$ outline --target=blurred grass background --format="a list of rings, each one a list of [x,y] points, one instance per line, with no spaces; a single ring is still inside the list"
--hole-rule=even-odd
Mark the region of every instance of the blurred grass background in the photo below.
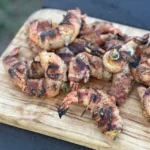
[[[19,29],[23,24],[25,21],[32,13],[41,8],[41,1],[39,0],[4,0],[0,0],[0,54],[4,51],[7,46],[15,35]]]

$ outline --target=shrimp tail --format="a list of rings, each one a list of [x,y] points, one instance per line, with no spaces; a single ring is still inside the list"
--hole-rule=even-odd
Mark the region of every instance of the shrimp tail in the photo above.
[[[57,109],[58,113],[58,114],[60,118],[60,120],[62,116],[66,114],[69,108],[64,109],[64,110],[60,108],[62,107],[60,107]]]
[[[69,109],[69,107],[71,104],[73,102],[66,97],[63,102],[61,106],[57,109],[58,113],[58,114],[60,118],[60,120],[62,116],[66,114]],[[70,92],[70,94],[71,94],[71,93]]]

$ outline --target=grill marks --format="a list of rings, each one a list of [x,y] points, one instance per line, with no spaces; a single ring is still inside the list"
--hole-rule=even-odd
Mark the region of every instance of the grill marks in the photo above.
[[[115,130],[119,132],[122,130],[122,120],[120,116],[119,117],[118,109],[114,104],[109,101],[105,100],[107,101],[102,102],[102,104],[101,105],[97,104],[99,105],[93,114],[92,117],[98,124],[98,127],[101,129],[102,133],[107,134],[108,132],[113,133],[114,131]]]
[[[110,106],[111,107],[107,106],[105,106],[99,110],[99,113],[98,111],[101,120],[98,122],[98,127],[101,127],[107,124],[107,126],[105,130],[102,132],[113,130],[112,122],[113,118],[112,110],[114,109]]]
[[[47,37],[50,38],[54,39],[55,38],[59,35],[60,35],[59,30],[59,28],[54,28],[56,29],[50,29],[52,30],[42,32],[40,35],[41,40],[44,41]]]
[[[73,43],[68,46],[68,47],[73,53],[75,55],[81,52],[86,52],[96,56],[102,56],[105,52],[105,50],[101,49],[98,44],[95,43],[95,44],[90,43],[86,41],[83,39],[76,39]]]
[[[13,81],[15,82],[15,84],[21,88],[22,88],[23,84],[24,86],[25,81],[27,78],[28,72],[27,68],[27,64],[24,60],[24,62],[19,61],[17,57],[18,57],[18,54],[19,48],[15,48],[11,51],[10,55],[6,56],[3,60],[4,65]]]
[[[66,16],[65,14],[64,17],[61,23],[60,24],[60,25],[67,24],[71,24],[70,19],[75,16],[70,12],[67,12]]]
[[[38,97],[45,96],[46,92],[46,87],[44,79],[38,79],[40,80],[36,79],[29,79],[31,80],[27,80],[25,87],[23,90],[27,95],[34,96]]]
[[[91,94],[90,101],[94,102],[95,104],[98,98],[98,95],[94,94]]]
[[[145,93],[144,96],[149,96],[150,94],[150,88],[148,88]]]
[[[20,62],[17,63],[13,65],[13,66],[8,69],[8,72],[11,77],[17,82],[20,84],[19,82],[21,82],[21,81],[26,79],[27,77],[27,68],[26,64],[24,64]],[[23,82],[22,84],[24,84]]]
[[[8,71],[9,75],[13,78],[15,78],[15,75],[18,79],[19,78],[16,73],[13,69],[9,69]]]
[[[48,68],[52,70],[53,71],[60,69],[59,68],[58,64],[52,63],[50,61]]]
[[[84,53],[81,53],[76,56],[77,57],[72,58],[72,59],[69,65],[69,72],[68,77],[70,81],[71,83],[71,81],[75,82],[79,82],[80,80],[84,79],[84,82],[87,82],[89,78],[89,74],[90,76],[89,71],[90,71],[88,58],[87,57]]]
[[[59,69],[59,66],[57,64],[53,63],[50,62],[48,67],[46,73],[48,77],[55,80],[58,79],[60,74],[58,73]]]
[[[49,78],[54,80],[58,79],[60,74],[59,73],[51,74],[53,73],[49,74],[47,72],[47,74]]]
[[[138,58],[133,57],[132,61],[129,62],[129,66],[132,68],[137,68],[140,62],[141,58],[142,57],[136,57]]]
[[[60,53],[59,55],[66,64],[69,65],[70,60],[71,62],[72,54],[68,53],[67,53]]]
[[[70,62],[72,57],[74,56],[74,54],[69,48],[65,47],[64,47],[60,49],[56,51],[56,52],[67,65],[69,65]]]
[[[76,62],[78,67],[77,71],[79,69],[81,71],[85,69],[83,68],[88,68],[88,66],[82,61],[84,60],[81,60],[78,56],[76,60]],[[75,67],[75,69],[76,69],[76,68]]]
[[[73,43],[68,46],[68,47],[73,53],[75,55],[81,52],[84,52],[87,45],[87,42],[84,40],[80,39],[76,39]]]

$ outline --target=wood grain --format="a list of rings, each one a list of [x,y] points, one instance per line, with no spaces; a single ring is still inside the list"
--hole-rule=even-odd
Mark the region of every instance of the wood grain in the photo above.
[[[26,27],[31,20],[36,19],[51,19],[57,22],[60,22],[62,18],[62,15],[66,12],[58,10],[46,9],[45,10],[41,10],[33,14],[25,23],[8,47],[0,59],[0,122],[43,134],[54,137],[74,143],[86,146],[94,149],[101,150],[146,150],[150,149],[150,124],[147,119],[143,117],[141,108],[140,107],[139,99],[136,92],[136,86],[134,87],[125,103],[120,107],[121,116],[123,117],[124,126],[123,131],[119,136],[119,137],[116,141],[112,141],[109,137],[102,135],[96,125],[91,119],[91,115],[87,112],[82,118],[80,116],[85,108],[82,106],[72,105],[69,110],[66,116],[65,116],[60,120],[57,113],[57,109],[59,105],[63,99],[65,95],[61,92],[61,94],[54,98],[48,99],[34,99],[23,94],[20,89],[15,86],[10,79],[7,73],[4,69],[2,63],[2,57],[6,55],[13,48],[17,46],[22,46],[26,54],[29,48],[26,40]],[[148,32],[148,31],[143,30],[117,24],[113,24],[118,27],[125,33],[131,35],[142,35]],[[110,83],[108,83],[98,80],[94,79],[90,79],[90,81],[87,85],[100,87],[105,85],[105,91],[110,87]],[[88,22],[92,22],[98,19],[88,17],[87,20]],[[81,86],[85,86],[83,83]]]

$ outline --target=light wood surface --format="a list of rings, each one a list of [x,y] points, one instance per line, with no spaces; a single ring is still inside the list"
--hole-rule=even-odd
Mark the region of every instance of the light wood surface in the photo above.
[[[124,122],[123,131],[119,136],[119,138],[115,141],[113,141],[108,137],[101,134],[95,122],[91,120],[91,115],[87,112],[82,118],[80,116],[85,108],[82,106],[72,105],[69,110],[66,116],[64,116],[60,120],[57,113],[57,108],[63,99],[65,95],[62,93],[55,98],[47,99],[34,99],[23,94],[20,89],[15,86],[10,79],[7,73],[4,69],[1,61],[3,56],[7,54],[13,48],[17,46],[21,46],[24,48],[24,52],[26,52],[28,48],[28,45],[26,41],[26,35],[25,31],[27,25],[31,20],[36,19],[51,19],[57,22],[60,22],[62,18],[62,15],[66,12],[58,10],[46,9],[45,10],[41,10],[33,14],[25,23],[6,50],[2,56],[0,60],[0,122],[39,133],[54,137],[74,143],[82,145],[98,150],[146,150],[150,149],[150,124],[147,119],[143,117],[142,112],[140,105],[139,99],[136,92],[136,86],[134,87],[125,103],[120,107],[120,113],[123,118],[123,124]],[[117,24],[114,25],[118,27],[125,33],[132,35],[142,35],[148,32],[143,30]],[[90,85],[94,86],[101,87],[105,84],[105,91],[109,88],[110,83],[108,83],[98,80],[94,79],[90,79],[90,82],[85,85]],[[92,22],[97,19],[89,17],[87,19],[88,22]],[[85,86],[84,84],[81,86]]]

